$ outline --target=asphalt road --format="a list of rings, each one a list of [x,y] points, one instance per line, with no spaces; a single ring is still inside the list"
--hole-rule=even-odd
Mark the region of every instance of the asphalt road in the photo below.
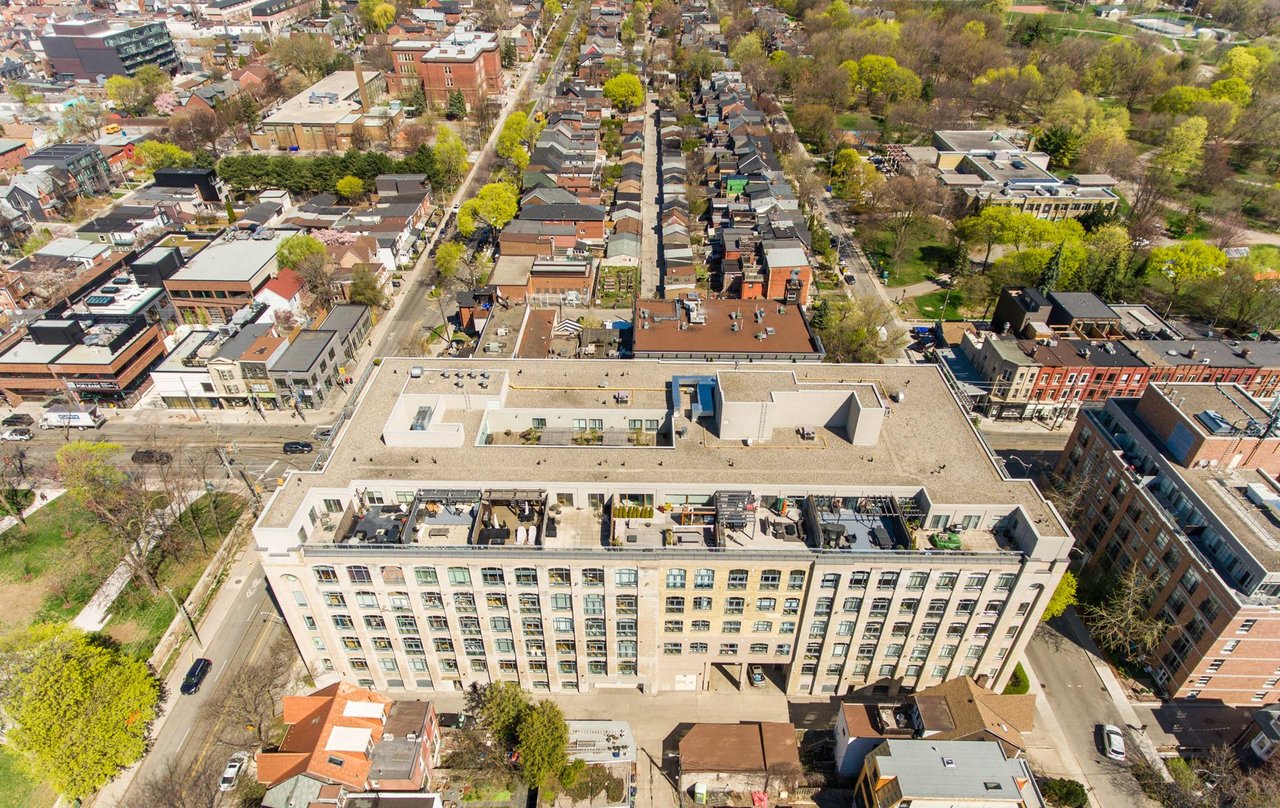
[[[1071,429],[1051,431],[1037,428],[1029,430],[1005,431],[984,425],[979,429],[987,442],[994,451],[1013,450],[1034,451],[1043,452],[1060,451],[1066,446],[1071,434]]]
[[[1074,637],[1062,634],[1060,630],[1071,631],[1063,622],[1056,620],[1039,627],[1027,649],[1029,661],[1065,734],[1058,742],[1069,747],[1081,766],[1097,804],[1106,808],[1113,806],[1145,806],[1150,804],[1125,766],[1103,756],[1098,748],[1098,724],[1111,724],[1125,729],[1124,722],[1084,651]]]
[[[216,703],[219,687],[230,674],[261,659],[283,631],[267,592],[260,565],[254,563],[248,575],[236,575],[224,585],[238,590],[233,605],[217,631],[203,636],[205,647],[201,649],[191,642],[174,668],[183,673],[195,658],[204,657],[212,660],[213,666],[201,689],[194,695],[173,697],[164,728],[155,738],[120,808],[156,808],[143,802],[138,795],[138,787],[164,774],[172,762],[182,771],[193,771],[201,782],[207,781],[212,805],[218,805],[218,779],[231,754],[239,749],[251,750],[250,735],[243,728],[227,726],[224,716],[213,715],[204,705]]]

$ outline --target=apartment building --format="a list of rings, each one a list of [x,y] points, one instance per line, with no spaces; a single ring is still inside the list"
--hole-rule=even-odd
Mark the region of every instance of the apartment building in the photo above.
[[[385,358],[375,370],[321,470],[297,473],[275,493],[254,527],[256,549],[291,630],[321,683],[340,678],[377,690],[448,691],[502,679],[542,691],[704,690],[719,671],[742,684],[748,664],[760,664],[790,694],[897,693],[965,675],[997,689],[1006,683],[1065,567],[1071,538],[1060,518],[1029,482],[1009,479],[983,445],[935,367],[752,363],[749,370],[694,362]]]
[[[56,78],[74,80],[96,80],[99,76],[134,75],[144,64],[153,64],[171,74],[178,66],[179,60],[169,31],[164,21],[149,21],[138,24],[110,23],[100,18],[79,18],[53,22],[51,32],[39,36],[51,69]]]
[[[461,91],[469,108],[489,97],[495,97],[502,91],[503,85],[500,49],[496,33],[470,30],[465,24],[459,24],[454,31],[438,40],[399,40],[390,45],[394,71],[388,76],[389,91],[398,95],[413,93],[418,86],[423,86],[428,104],[444,106],[452,93]]]
[[[1264,408],[1239,385],[1173,383],[1148,386],[1140,398],[1115,398],[1100,410],[1086,411],[1078,423],[1058,468],[1070,490],[1082,491],[1074,526],[1089,568],[1133,569],[1160,582],[1149,612],[1168,621],[1169,631],[1147,661],[1158,684],[1173,698],[1210,699],[1236,705],[1272,703],[1280,699],[1280,488],[1280,429],[1274,408]]]

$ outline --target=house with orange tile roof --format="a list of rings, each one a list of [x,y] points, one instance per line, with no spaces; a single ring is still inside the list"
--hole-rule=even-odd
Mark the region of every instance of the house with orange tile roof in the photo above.
[[[422,792],[430,786],[431,773],[438,764],[441,738],[437,716],[432,701],[397,701],[348,682],[338,682],[306,696],[286,696],[283,700],[283,720],[288,728],[278,750],[257,752],[257,780],[269,788],[263,805],[309,805],[327,795],[377,792],[381,794]]]

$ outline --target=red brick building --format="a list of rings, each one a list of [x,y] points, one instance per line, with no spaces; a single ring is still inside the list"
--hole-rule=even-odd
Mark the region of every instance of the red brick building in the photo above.
[[[455,31],[439,40],[400,40],[391,45],[393,72],[388,78],[389,91],[396,95],[411,94],[419,84],[423,87],[428,103],[444,107],[453,91],[461,91],[469,108],[485,98],[497,96],[503,89],[500,49],[497,36],[489,32],[472,31],[460,25]]]
[[[1232,705],[1266,704],[1280,700],[1280,545],[1280,483],[1280,430],[1273,415],[1237,385],[1175,383],[1148,387],[1141,398],[1113,398],[1101,410],[1084,410],[1057,469],[1066,481],[1063,491],[1081,491],[1072,527],[1085,560],[1084,575],[1110,575],[1130,570],[1158,584],[1148,613],[1168,626],[1153,652],[1137,662],[1148,664],[1155,680],[1173,698],[1216,700]]]

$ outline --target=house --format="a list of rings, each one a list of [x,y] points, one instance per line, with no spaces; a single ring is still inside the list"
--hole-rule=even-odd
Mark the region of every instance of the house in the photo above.
[[[281,312],[287,312],[296,317],[301,311],[301,301],[304,284],[301,276],[292,269],[282,268],[275,277],[268,281],[254,297],[255,301],[267,305],[274,315]]]
[[[361,305],[339,305],[315,329],[298,332],[289,347],[269,368],[270,377],[279,395],[295,408],[315,408],[321,406],[335,388],[345,384],[345,368],[371,327],[371,315],[369,307]]]
[[[763,792],[776,795],[779,791],[792,791],[795,786],[794,780],[802,774],[795,729],[791,723],[760,722],[746,722],[737,724],[695,723],[679,742],[679,790],[686,793],[698,785],[715,792]]]
[[[1280,702],[1255,710],[1252,715],[1253,725],[1252,731],[1246,730],[1239,743],[1253,754],[1259,762],[1266,763],[1271,759],[1280,743]]]
[[[147,205],[121,205],[83,225],[75,231],[77,238],[125,247],[131,247],[165,230],[173,221],[169,215],[159,207]]]
[[[386,794],[423,791],[430,783],[432,770],[439,764],[441,736],[436,713],[432,702],[394,700],[347,682],[338,682],[305,696],[284,696],[283,705],[284,739],[275,751],[256,753],[257,780],[268,787],[264,805],[312,805],[325,786],[337,786],[347,793],[376,792]]]
[[[862,770],[866,755],[881,743],[886,734],[879,717],[879,712],[874,705],[854,703],[843,703],[836,714],[833,751],[838,777],[848,779],[856,778]]]
[[[0,138],[0,170],[13,171],[21,166],[22,159],[30,154],[26,141],[9,138]]]
[[[970,741],[947,741],[890,739],[884,741],[868,754],[856,785],[856,804],[868,808],[953,808],[960,805],[971,805],[986,808],[1046,808],[1046,802],[1040,793],[1034,776],[1027,762],[1020,757],[1008,758],[1000,745]]]
[[[1013,757],[1026,750],[1023,732],[1031,732],[1035,710],[1035,698],[1032,694],[1014,695],[997,694],[978,685],[971,677],[961,676],[925,689],[913,695],[909,702],[909,714],[918,738],[949,741],[985,740],[999,743],[1006,756]]]

